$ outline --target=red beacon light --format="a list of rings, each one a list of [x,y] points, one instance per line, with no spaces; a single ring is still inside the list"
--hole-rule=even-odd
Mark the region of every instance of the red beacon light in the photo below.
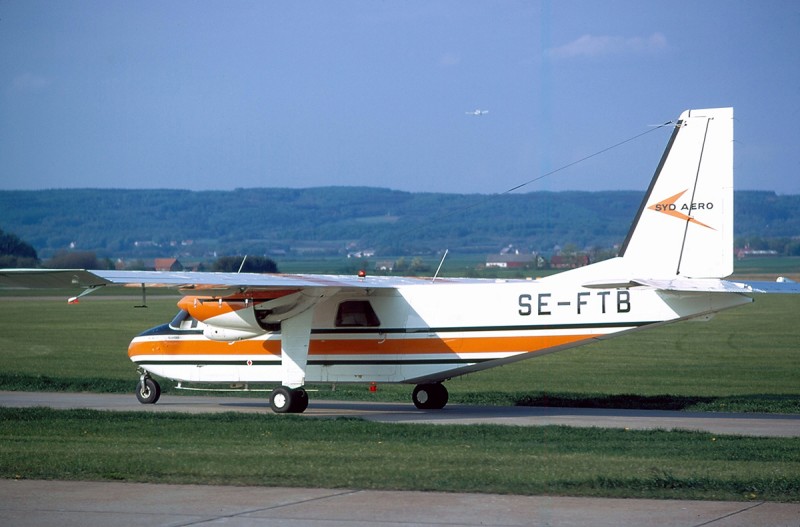
[[[358,271],[358,274],[357,274],[360,279],[362,279],[366,278],[366,271],[363,269],[362,269]]]

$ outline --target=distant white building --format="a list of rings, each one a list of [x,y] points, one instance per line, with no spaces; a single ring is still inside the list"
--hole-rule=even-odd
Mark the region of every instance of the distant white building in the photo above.
[[[348,253],[347,258],[369,258],[375,255],[375,249],[366,249],[368,250],[357,251]]]
[[[381,261],[377,263],[375,267],[377,271],[389,272],[393,271],[394,267],[394,262],[389,260],[385,260],[387,261]]]
[[[505,254],[494,254],[487,256],[486,263],[486,268],[523,268],[535,266],[536,262],[536,254],[523,254],[507,253]]]

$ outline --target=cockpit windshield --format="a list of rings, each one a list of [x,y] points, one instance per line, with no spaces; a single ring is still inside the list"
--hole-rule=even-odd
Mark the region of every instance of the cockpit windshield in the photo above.
[[[172,320],[169,325],[172,329],[181,330],[194,330],[198,329],[199,324],[198,320],[193,317],[185,310],[180,310]]]

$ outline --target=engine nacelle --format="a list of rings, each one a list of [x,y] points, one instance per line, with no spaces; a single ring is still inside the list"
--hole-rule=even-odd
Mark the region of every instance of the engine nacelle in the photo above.
[[[216,341],[232,342],[252,338],[265,334],[270,326],[274,326],[304,311],[324,296],[335,293],[336,289],[330,288],[320,288],[312,294],[295,290],[280,290],[264,292],[259,297],[217,298],[187,296],[178,301],[178,306],[195,319],[204,323],[203,333],[206,338]],[[255,308],[259,306],[258,315]]]
[[[266,332],[259,324],[256,318],[253,301],[249,299],[238,300],[206,299],[195,297],[184,297],[177,305],[185,310],[194,318],[202,322],[206,325],[203,331],[204,336],[210,340],[230,342],[252,338],[261,335]]]

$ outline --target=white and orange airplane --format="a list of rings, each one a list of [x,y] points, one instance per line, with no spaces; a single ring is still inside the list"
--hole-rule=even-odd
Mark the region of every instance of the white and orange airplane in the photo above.
[[[762,292],[800,292],[798,284],[789,281],[743,283],[723,280],[733,272],[733,110],[728,108],[685,111],[680,117],[618,257],[537,280],[432,279],[353,276],[82,270],[0,269],[0,285],[35,287],[78,286],[86,288],[82,295],[106,285],[155,284],[179,288],[186,295],[178,304],[180,311],[172,321],[135,336],[127,353],[142,373],[135,393],[142,403],[156,403],[161,389],[153,376],[189,383],[273,383],[270,404],[275,412],[303,412],[309,403],[305,383],[415,383],[412,400],[419,409],[443,409],[449,397],[443,382],[450,378],[677,321],[707,317],[716,312],[751,302],[750,294]]]

